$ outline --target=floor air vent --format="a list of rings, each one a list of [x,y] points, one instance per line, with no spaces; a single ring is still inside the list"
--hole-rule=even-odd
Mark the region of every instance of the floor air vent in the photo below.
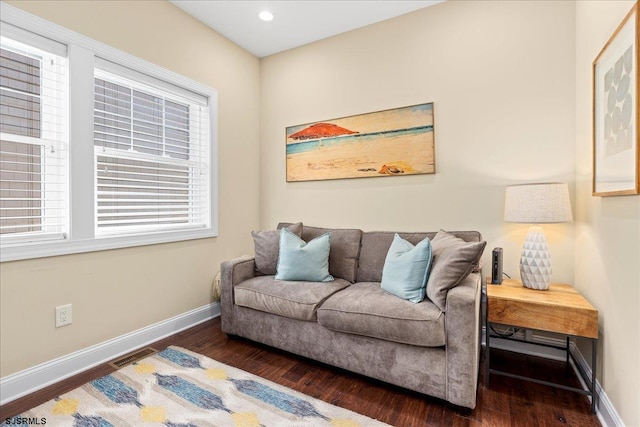
[[[148,348],[142,349],[128,355],[126,355],[109,363],[110,366],[116,369],[119,369],[123,367],[138,361],[157,352],[158,351],[154,349],[149,347]]]

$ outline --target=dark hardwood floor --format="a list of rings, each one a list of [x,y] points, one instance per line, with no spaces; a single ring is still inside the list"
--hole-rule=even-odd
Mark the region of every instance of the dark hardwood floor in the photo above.
[[[547,426],[564,425],[585,427],[601,425],[596,416],[591,414],[588,397],[579,394],[493,374],[489,390],[485,386],[483,361],[479,381],[477,408],[472,411],[450,405],[445,402],[325,365],[237,337],[229,337],[221,331],[220,319],[216,318],[150,345],[159,351],[170,345],[176,345],[199,353],[314,397],[396,426]],[[571,368],[567,369],[564,363],[492,349],[492,364],[501,369],[514,368],[520,373],[538,377],[542,371],[549,380],[565,382],[574,386],[578,384]],[[0,422],[114,370],[105,364],[0,407]]]

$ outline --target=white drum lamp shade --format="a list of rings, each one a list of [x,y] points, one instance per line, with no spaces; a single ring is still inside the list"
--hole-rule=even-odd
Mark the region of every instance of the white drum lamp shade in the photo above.
[[[536,224],[571,222],[573,219],[567,183],[541,183],[539,184],[514,185],[506,187],[504,220],[508,222],[527,223],[532,224],[528,232],[522,251],[520,263],[520,275],[524,286],[534,289],[545,290],[549,288],[552,274],[551,259],[547,242],[541,227]]]

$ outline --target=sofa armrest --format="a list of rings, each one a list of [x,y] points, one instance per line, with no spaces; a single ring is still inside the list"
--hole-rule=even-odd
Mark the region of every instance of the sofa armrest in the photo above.
[[[447,364],[447,400],[452,403],[469,408],[475,408],[479,366],[480,340],[480,313],[482,288],[481,273],[472,273],[456,287],[450,290],[447,295],[445,321]]]
[[[255,257],[242,257],[226,261],[221,263],[221,308],[222,330],[233,335],[233,326],[234,286],[244,281],[254,277],[255,267]]]

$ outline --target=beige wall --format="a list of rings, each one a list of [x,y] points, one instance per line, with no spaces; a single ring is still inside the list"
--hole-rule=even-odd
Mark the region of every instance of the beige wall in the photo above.
[[[259,60],[165,1],[89,2],[32,1],[7,3],[217,89],[219,96],[219,238],[5,263],[1,265],[0,312],[0,377],[127,333],[210,303],[212,281],[221,261],[253,250],[249,230],[258,228],[259,75]],[[73,325],[54,329],[54,306],[73,303]]]
[[[598,353],[598,375],[602,385],[626,426],[640,426],[640,196],[596,197],[591,196],[592,162],[592,62],[633,5],[634,1],[591,1],[576,3],[576,197],[577,204],[576,223],[575,278],[577,287],[600,312],[600,343]],[[587,347],[581,350],[588,356],[591,350]]]
[[[485,262],[496,245],[505,248],[505,271],[517,276],[520,251],[528,226],[502,221],[504,187],[509,184],[539,181],[566,181],[573,187],[574,171],[575,51],[574,4],[570,2],[478,2],[451,1],[263,59],[261,63],[261,226],[272,227],[281,220],[300,221],[312,225],[354,227],[365,229],[400,230],[479,229],[488,241]],[[436,175],[424,175],[290,183],[285,182],[285,126],[434,101],[435,105],[435,129]],[[546,227],[555,267],[554,280],[573,282],[573,225],[563,224]]]

